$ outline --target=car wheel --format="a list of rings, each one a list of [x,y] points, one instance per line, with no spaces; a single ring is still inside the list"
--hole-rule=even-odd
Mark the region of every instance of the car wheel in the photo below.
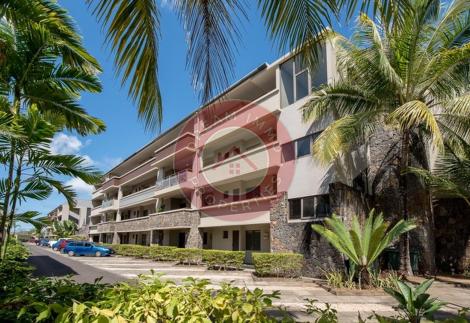
[[[75,255],[73,251],[69,251],[68,254],[70,256],[74,256]]]
[[[58,248],[56,247],[53,248],[54,251],[58,251]]]
[[[99,251],[98,250],[95,254],[96,257],[101,257],[101,252]]]

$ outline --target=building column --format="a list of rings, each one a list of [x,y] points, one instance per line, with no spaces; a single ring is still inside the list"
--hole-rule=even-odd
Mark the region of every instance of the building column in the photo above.
[[[116,232],[114,232],[113,235],[112,244],[120,244],[120,238],[118,233]]]
[[[99,234],[99,243],[102,243],[103,242],[103,238],[102,234]]]
[[[149,241],[149,245],[152,245],[153,241],[153,234],[154,230],[150,230],[149,238],[150,240]]]

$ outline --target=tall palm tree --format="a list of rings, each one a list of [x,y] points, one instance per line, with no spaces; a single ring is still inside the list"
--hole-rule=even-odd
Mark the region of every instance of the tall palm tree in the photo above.
[[[416,166],[429,170],[431,151],[442,151],[445,145],[452,146],[454,150],[461,150],[464,144],[470,142],[470,97],[469,93],[470,26],[469,1],[457,0],[445,6],[438,0],[412,0],[410,9],[404,11],[400,21],[386,18],[387,13],[379,6],[375,20],[361,13],[352,41],[336,34],[332,40],[337,49],[339,79],[334,83],[316,91],[303,110],[303,119],[309,122],[331,117],[335,120],[326,128],[313,145],[314,155],[321,161],[327,163],[338,159],[367,142],[373,152],[381,151],[385,156],[386,148],[374,149],[372,140],[379,133],[386,131],[393,142],[390,146],[396,154],[391,163],[396,166],[399,196],[391,196],[391,204],[397,208],[388,212],[402,215],[405,219],[413,217],[419,220],[418,236],[424,252],[422,256],[425,271],[435,272],[432,205],[426,188],[418,188],[419,195],[410,196],[410,185],[416,185],[415,178],[407,174],[408,166]],[[409,258],[409,241],[405,238],[403,258],[407,271],[411,274]]]
[[[3,209],[9,211],[2,218],[3,245],[2,250],[2,260],[5,256],[8,244],[8,239],[17,214],[17,208],[24,202],[30,199],[41,200],[46,199],[55,190],[64,195],[70,205],[74,205],[75,194],[71,187],[65,185],[62,181],[58,180],[56,176],[72,176],[80,179],[89,184],[95,184],[100,181],[102,175],[90,166],[86,166],[86,162],[83,157],[71,155],[51,155],[49,146],[58,127],[44,120],[43,116],[36,107],[30,107],[25,115],[16,115],[11,122],[11,126],[18,135],[14,138],[9,136],[5,137],[0,134],[0,156],[8,156],[14,151],[13,165],[14,173],[11,181],[12,185],[10,192],[5,189],[9,184],[10,178],[0,179],[0,198],[2,199]],[[23,221],[28,217],[22,216]],[[0,112],[0,116],[6,112]]]
[[[12,134],[7,138],[3,132],[2,143],[8,150],[2,149],[1,161],[6,167],[7,176],[2,185],[2,217],[0,223],[0,231],[9,229],[5,225],[15,210],[17,198],[13,196],[16,184],[14,183],[15,173],[21,172],[21,168],[34,158],[38,158],[39,154],[25,158],[28,154],[24,149],[36,146],[42,147],[38,152],[44,153],[44,146],[50,138],[52,131],[58,131],[64,128],[76,131],[80,134],[98,133],[106,129],[102,121],[87,114],[78,102],[83,91],[94,93],[101,91],[101,85],[97,77],[101,69],[96,60],[84,49],[80,35],[76,31],[73,19],[54,1],[32,0],[5,1],[0,2],[0,111],[2,111],[0,126],[8,124]],[[40,134],[31,133],[41,123],[47,120],[54,124],[55,128],[42,127],[48,132],[44,143]],[[67,157],[73,168],[81,163],[81,160],[74,160]],[[34,114],[29,115],[31,109],[35,110]]]
[[[99,0],[86,0],[90,7],[106,30],[106,41],[110,46],[115,55],[115,64],[123,86],[127,86],[129,95],[137,104],[138,115],[149,130],[158,128],[162,119],[162,103],[158,80],[158,51],[160,23],[159,1],[155,0],[130,1],[126,0],[103,1]],[[187,66],[189,67],[194,88],[199,91],[200,100],[204,103],[227,87],[234,72],[235,61],[234,55],[240,42],[240,25],[246,20],[248,3],[257,3],[244,0],[171,0],[166,2],[170,4],[186,29],[188,44]],[[398,0],[391,2],[383,0],[288,0],[258,0],[257,5],[268,32],[282,50],[294,50],[302,53],[308,64],[316,65],[324,37],[322,32],[331,22],[332,18],[338,15],[340,9],[344,9],[347,18],[351,18],[358,6],[365,9],[372,7],[374,11],[383,3],[387,19],[398,18],[408,5],[408,0]]]

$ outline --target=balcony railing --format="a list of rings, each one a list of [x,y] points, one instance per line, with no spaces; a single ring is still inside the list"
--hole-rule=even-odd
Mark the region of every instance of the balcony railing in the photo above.
[[[156,190],[160,190],[177,185],[184,182],[189,178],[188,173],[191,171],[187,170],[185,170],[157,181],[156,186]]]
[[[101,205],[102,208],[108,207],[112,206],[115,200],[113,199],[109,200],[104,200]]]
[[[120,208],[138,204],[150,200],[155,197],[154,196],[155,190],[155,186],[152,186],[145,189],[128,195],[123,197],[120,201]]]

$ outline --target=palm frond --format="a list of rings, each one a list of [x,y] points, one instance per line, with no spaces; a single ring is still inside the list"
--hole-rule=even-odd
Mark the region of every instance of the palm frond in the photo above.
[[[87,0],[91,7],[93,12],[107,30],[106,39],[115,55],[114,63],[121,78],[121,84],[127,86],[129,96],[137,103],[138,115],[147,129],[154,130],[160,127],[162,119],[162,102],[158,79],[158,63],[159,15],[155,0]]]
[[[206,102],[227,87],[234,74],[234,52],[241,37],[238,25],[246,16],[244,0],[175,0],[175,7],[188,35],[188,48],[187,65],[191,71],[193,87],[199,92],[202,102]]]

